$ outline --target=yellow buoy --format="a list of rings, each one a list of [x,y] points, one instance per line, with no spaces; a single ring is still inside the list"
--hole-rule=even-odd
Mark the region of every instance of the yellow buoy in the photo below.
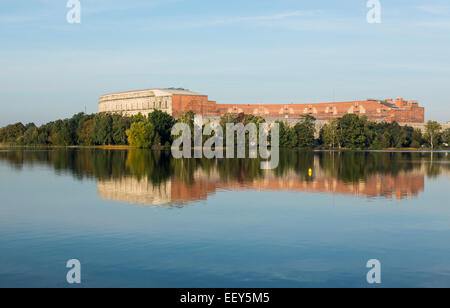
[[[313,173],[312,169],[310,168],[308,172],[309,176],[311,177]]]

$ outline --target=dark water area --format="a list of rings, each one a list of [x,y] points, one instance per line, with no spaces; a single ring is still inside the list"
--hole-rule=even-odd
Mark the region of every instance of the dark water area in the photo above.
[[[368,259],[379,259],[382,265],[382,287],[450,287],[450,157],[448,152],[429,153],[411,152],[308,152],[286,151],[280,153],[280,164],[276,170],[261,170],[259,159],[172,159],[170,152],[134,150],[62,149],[42,150],[0,150],[0,287],[68,287],[66,261],[77,258],[82,264],[82,287],[370,287],[366,280]]]

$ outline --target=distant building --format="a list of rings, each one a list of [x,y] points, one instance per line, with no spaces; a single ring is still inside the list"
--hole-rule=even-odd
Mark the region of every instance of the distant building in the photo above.
[[[168,88],[170,89],[153,89],[110,94],[101,96],[99,102],[99,112],[118,113],[126,115],[147,114],[156,109],[162,110],[177,118],[181,113],[191,110],[197,114],[206,117],[219,117],[227,113],[240,113],[251,114],[269,119],[296,119],[309,114],[319,120],[327,121],[342,117],[346,114],[357,114],[363,116],[367,116],[369,120],[380,122],[424,123],[424,108],[419,106],[418,101],[405,100],[401,98],[381,100],[373,100],[340,102],[297,104],[218,104],[214,101],[210,101],[206,95],[183,89]]]

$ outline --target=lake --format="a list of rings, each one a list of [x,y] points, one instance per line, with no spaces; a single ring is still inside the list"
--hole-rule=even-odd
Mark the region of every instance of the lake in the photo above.
[[[373,287],[366,280],[368,260],[377,259],[381,262],[382,287],[450,287],[450,156],[448,152],[425,153],[409,152],[314,152],[286,151],[281,153],[279,167],[271,171],[261,171],[259,159],[173,159],[169,152],[135,150],[64,149],[36,150],[0,150],[0,287],[70,287],[66,280],[66,261],[78,258],[82,267],[82,287]]]

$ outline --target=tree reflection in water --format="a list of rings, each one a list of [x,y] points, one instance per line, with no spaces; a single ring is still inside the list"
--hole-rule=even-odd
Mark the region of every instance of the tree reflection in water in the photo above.
[[[271,171],[260,170],[260,159],[172,159],[170,151],[128,150],[73,149],[52,149],[50,150],[9,150],[0,152],[0,162],[7,163],[14,168],[20,169],[25,165],[48,165],[57,173],[71,174],[78,179],[95,178],[98,182],[98,191],[101,198],[123,202],[153,205],[181,205],[206,198],[217,191],[224,190],[290,191],[299,192],[341,194],[372,198],[379,197],[402,199],[416,196],[424,189],[425,177],[436,177],[442,174],[450,174],[450,160],[447,152],[426,153],[420,152],[322,152],[281,151],[279,167]]]

